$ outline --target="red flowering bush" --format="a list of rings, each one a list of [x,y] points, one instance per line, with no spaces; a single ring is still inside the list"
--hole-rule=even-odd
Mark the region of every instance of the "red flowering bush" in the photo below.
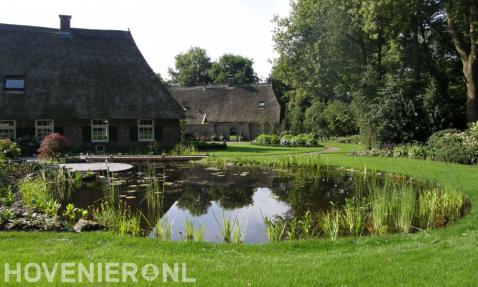
[[[69,144],[66,138],[56,132],[45,137],[42,142],[39,149],[38,150],[39,158],[53,158],[58,155],[64,152],[65,152],[69,145]]]

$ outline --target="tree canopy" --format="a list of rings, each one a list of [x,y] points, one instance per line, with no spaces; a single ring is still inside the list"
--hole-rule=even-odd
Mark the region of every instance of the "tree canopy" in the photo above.
[[[237,85],[257,82],[258,80],[253,68],[253,60],[238,55],[226,54],[220,57],[216,62],[212,62],[205,49],[197,47],[191,47],[186,53],[178,54],[175,58],[175,69],[169,68],[169,73],[171,77],[170,84],[173,85],[186,87],[211,84],[226,84],[229,78],[234,78]]]
[[[435,131],[452,127],[463,128],[466,123],[467,89],[468,93],[468,106],[472,103],[469,86],[464,84],[464,77],[469,82],[478,80],[475,76],[466,77],[463,73],[463,58],[470,62],[470,56],[464,55],[476,51],[470,33],[476,27],[476,9],[471,0],[296,0],[291,2],[292,10],[289,16],[275,19],[274,41],[279,57],[275,60],[271,78],[276,87],[276,92],[286,108],[286,125],[293,133],[300,129],[310,132],[320,118],[312,115],[319,110],[324,111],[330,102],[341,101],[356,115],[355,121],[363,132],[372,130],[385,141],[402,142],[422,139]],[[402,125],[407,131],[392,135],[378,132]],[[450,20],[455,25],[456,37],[450,27]],[[403,113],[392,117],[391,111],[399,111]],[[464,53],[460,52],[460,43],[464,43]],[[344,130],[353,131],[355,127],[351,126]],[[472,115],[469,119],[476,120]],[[341,111],[346,107],[340,106]]]
[[[259,81],[253,69],[253,60],[237,55],[230,54],[226,54],[219,58],[217,62],[213,63],[211,68],[209,71],[209,75],[212,80],[213,84],[226,84],[229,78],[234,78],[237,84],[253,83]]]
[[[198,47],[191,47],[186,53],[178,54],[175,58],[175,69],[169,69],[169,73],[171,77],[171,82],[173,85],[186,86],[208,85],[211,81],[209,77],[209,70],[212,64],[210,59],[207,54],[206,50]]]

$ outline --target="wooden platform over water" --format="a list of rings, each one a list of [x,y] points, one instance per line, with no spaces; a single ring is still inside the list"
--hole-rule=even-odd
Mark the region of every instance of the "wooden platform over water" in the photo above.
[[[126,163],[137,163],[160,162],[178,162],[195,161],[203,159],[208,157],[204,155],[190,156],[172,156],[150,155],[83,155],[79,157],[92,163],[97,162],[109,162],[113,163],[117,162]]]

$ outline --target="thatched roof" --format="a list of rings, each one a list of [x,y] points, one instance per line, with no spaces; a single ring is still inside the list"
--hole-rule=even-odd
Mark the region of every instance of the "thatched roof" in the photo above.
[[[212,123],[254,123],[269,122],[278,123],[280,120],[280,106],[272,88],[272,84],[248,84],[250,85],[230,86],[225,85],[215,86],[205,86],[185,88],[174,87],[169,89],[172,95],[185,110],[188,123],[199,123],[205,117],[205,122]]]
[[[184,112],[160,81],[147,63],[136,45],[130,31],[93,30],[72,28],[69,33],[60,33],[59,29],[0,24],[0,119],[38,119],[45,118],[74,119],[92,119],[96,118],[117,119],[136,119],[141,118],[174,119],[184,118]],[[5,77],[12,76],[25,76],[25,93],[4,92],[3,86]]]

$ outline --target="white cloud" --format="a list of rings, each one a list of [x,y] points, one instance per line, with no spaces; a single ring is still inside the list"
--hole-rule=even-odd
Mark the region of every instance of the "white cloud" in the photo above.
[[[265,78],[269,75],[271,66],[268,61],[274,57],[272,40],[273,16],[277,14],[284,16],[289,12],[289,0],[155,0],[83,0],[79,1],[57,0],[25,0],[5,1],[1,0],[0,5],[6,8],[0,9],[0,22],[4,23],[54,27],[58,27],[59,23],[58,14],[72,14],[72,26],[81,28],[131,30],[136,42],[147,60],[154,70],[161,73],[163,77],[167,76],[167,68],[174,66],[174,56],[192,46],[198,46],[206,49],[213,60],[225,53],[235,53],[254,59],[255,69],[259,76]]]

